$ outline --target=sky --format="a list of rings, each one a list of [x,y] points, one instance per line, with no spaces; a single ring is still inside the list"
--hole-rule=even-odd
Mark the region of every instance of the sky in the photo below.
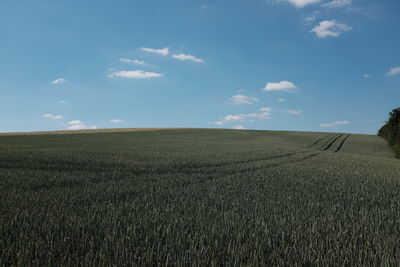
[[[0,0],[0,132],[41,131],[70,129],[160,127],[218,128],[341,132],[375,134],[393,108],[400,107],[400,0],[140,0],[84,0]]]

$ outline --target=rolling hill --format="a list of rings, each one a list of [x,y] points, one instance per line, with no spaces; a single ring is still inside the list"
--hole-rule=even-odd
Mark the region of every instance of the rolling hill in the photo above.
[[[17,134],[0,136],[0,265],[34,266],[51,265],[141,265],[252,266],[256,265],[323,266],[349,265],[353,266],[380,265],[396,266],[400,264],[400,249],[398,239],[400,235],[400,162],[385,141],[378,136],[353,134],[207,129],[152,129],[148,130],[116,130],[67,133]]]

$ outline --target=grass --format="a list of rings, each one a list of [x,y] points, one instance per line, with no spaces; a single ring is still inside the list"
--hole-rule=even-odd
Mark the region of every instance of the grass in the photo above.
[[[180,266],[184,265],[207,266],[269,266],[274,265],[297,266],[379,265],[396,266],[400,265],[400,164],[384,140],[376,136],[321,133],[184,129],[148,131],[31,135],[0,136],[0,266],[72,266],[115,265],[119,266],[146,265]]]

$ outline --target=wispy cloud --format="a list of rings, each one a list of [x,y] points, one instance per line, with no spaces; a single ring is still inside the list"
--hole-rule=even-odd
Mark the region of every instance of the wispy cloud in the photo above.
[[[330,2],[322,5],[323,7],[334,8],[346,6],[351,4],[352,2],[352,0],[334,0]]]
[[[251,96],[247,96],[239,94],[233,96],[228,99],[230,103],[235,105],[248,104],[252,104],[260,99]]]
[[[303,20],[307,23],[310,23],[316,20],[316,16],[310,15],[308,16]]]
[[[303,20],[307,26],[311,25],[315,21],[321,16],[321,11],[317,10],[312,11],[314,12],[309,13],[304,16],[303,15]]]
[[[151,72],[146,72],[142,70],[134,70],[132,71],[120,71],[114,72],[108,75],[108,77],[113,78],[117,77],[122,78],[141,79],[157,78],[163,76],[162,74]]]
[[[47,113],[49,114],[44,114],[42,117],[46,119],[51,119],[53,120],[62,119],[64,118],[63,115],[58,115]]]
[[[67,82],[67,79],[63,78],[58,78],[54,80],[50,83],[54,85],[58,84],[62,84]]]
[[[119,119],[113,119],[109,121],[112,123],[122,123],[123,121]]]
[[[389,72],[386,73],[386,75],[395,75],[400,74],[400,67],[394,67],[390,69]]]
[[[211,122],[210,124],[218,125],[222,125],[225,123],[222,121],[214,121],[216,122]]]
[[[144,61],[140,60],[132,59],[124,58],[120,58],[119,60],[124,63],[132,64],[137,65],[146,65],[146,63]]]
[[[369,74],[363,74],[363,77],[366,78],[370,78],[372,76]]]
[[[271,118],[270,113],[272,109],[268,107],[262,107],[264,108],[260,108],[258,113],[251,113],[234,115],[230,114],[224,117],[220,120],[218,121],[212,122],[212,124],[219,125],[223,125],[230,122],[237,121],[241,121],[255,119],[269,119]]]
[[[302,8],[308,5],[313,4],[319,3],[322,0],[277,0],[279,1],[283,1],[288,2],[294,5],[299,8]]]
[[[97,127],[95,126],[88,127],[85,123],[79,120],[72,120],[67,123],[68,127],[66,128],[69,130],[73,130],[90,129],[97,129]]]
[[[326,20],[321,22],[310,31],[316,34],[319,38],[332,37],[338,37],[342,32],[351,30],[352,28],[343,23],[340,23],[335,20]]]
[[[266,84],[265,88],[262,89],[265,91],[281,91],[290,92],[294,92],[297,90],[297,86],[293,83],[288,81],[281,81],[276,83],[270,82]]]
[[[173,54],[172,57],[176,59],[184,61],[185,60],[194,61],[192,62],[201,63],[205,63],[205,61],[203,59],[195,57],[195,56],[184,54],[180,53],[182,54]]]
[[[68,102],[64,100],[60,100],[56,103],[61,104],[65,104]]]
[[[232,129],[241,130],[247,129],[243,126],[241,125],[235,125],[237,126],[233,126]]]
[[[285,102],[287,100],[284,98],[278,98],[278,102]]]
[[[382,9],[386,6],[382,4],[376,4],[374,5],[357,5],[359,6],[350,5],[346,7],[346,11],[349,12],[355,13],[355,14],[367,17],[367,18],[376,19],[382,18],[383,14],[382,13]],[[374,2],[378,3],[381,1],[376,1]]]
[[[168,47],[160,49],[147,48],[143,47],[142,49],[141,47],[141,50],[147,52],[160,55],[165,56],[167,56],[169,53],[169,49]]]
[[[351,122],[346,120],[344,121],[336,121],[329,123],[320,124],[320,127],[336,127],[340,125],[347,125],[351,124]]]
[[[301,110],[288,110],[286,111],[288,114],[295,115],[299,115],[303,113],[303,111]]]
[[[259,111],[260,111],[264,114],[262,115],[269,115],[267,116],[271,115],[268,113],[272,111],[272,108],[268,107],[262,107],[264,108],[260,108]],[[267,113],[269,114],[266,114]]]

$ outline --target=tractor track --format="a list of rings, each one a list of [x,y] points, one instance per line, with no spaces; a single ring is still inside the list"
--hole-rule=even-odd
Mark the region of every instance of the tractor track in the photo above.
[[[342,134],[337,135],[335,138],[334,138],[323,148],[321,149],[324,151],[326,151],[335,144],[336,141],[344,135]]]
[[[315,146],[320,142],[327,138],[329,138],[333,136],[334,135],[332,135],[328,134],[330,135],[325,135],[325,136],[317,140],[313,143],[311,145],[307,146],[307,148],[311,148]]]
[[[193,174],[198,173],[203,173],[208,171],[217,172],[223,169],[224,173],[231,173],[229,174],[248,172],[252,170],[264,169],[284,165],[291,164],[303,161],[316,156],[322,152],[316,152],[312,150],[303,150],[300,151],[262,158],[249,160],[229,162],[214,165],[210,164],[201,166],[183,166],[179,173]],[[233,166],[239,166],[242,165],[242,169],[234,170],[227,170],[223,168]],[[306,153],[312,153],[303,157],[290,159],[294,156],[304,154]],[[261,163],[264,162],[266,163],[261,166],[251,166],[253,164]],[[277,162],[272,161],[276,159],[283,159]],[[165,172],[161,170],[158,174],[162,174]],[[250,166],[245,166],[249,164]],[[166,171],[167,172],[171,170]]]
[[[214,165],[212,164],[201,166],[191,167],[187,167],[187,169],[206,169],[221,168],[226,167],[243,164],[248,164],[260,162],[267,161],[267,162],[275,159],[279,159],[291,157],[300,154],[308,153],[312,151],[303,150],[302,151],[298,151],[274,156],[267,157],[255,159],[246,160],[240,161],[228,162]]]
[[[346,141],[351,135],[339,134],[332,135],[327,135],[317,140],[306,148],[312,148],[322,143],[321,147],[317,150],[321,152],[315,152],[312,150],[304,150],[292,152],[274,156],[266,157],[255,159],[244,160],[242,161],[228,162],[215,165],[209,165],[201,167],[189,168],[190,169],[195,170],[215,169],[237,165],[246,164],[252,164],[260,162],[266,162],[265,166],[257,167],[249,167],[244,170],[235,171],[232,173],[236,173],[247,172],[253,170],[262,169],[296,163],[304,161],[317,156],[322,152],[327,151],[336,144],[338,140],[344,136],[343,140],[339,143],[338,148],[333,151],[331,151],[336,153],[340,151]],[[289,159],[294,156],[304,154],[311,153],[303,157],[295,159]],[[284,159],[276,163],[270,162],[275,159]]]
[[[346,135],[339,145],[338,147],[334,152],[336,153],[340,151],[344,145],[344,144],[346,141],[350,136],[351,135]]]
[[[321,152],[317,152],[308,155],[304,157],[287,161],[281,161],[273,163],[266,163],[265,165],[253,167],[246,167],[239,170],[232,170],[226,171],[225,169],[224,173],[233,174],[241,174],[253,171],[265,170],[266,169],[284,166],[287,165],[299,163],[308,160],[317,156],[321,154]]]
[[[210,172],[218,172],[223,171],[224,173],[237,174],[277,167],[286,165],[299,163],[318,156],[319,155],[324,152],[330,152],[328,150],[337,144],[339,139],[345,136],[339,143],[338,147],[332,152],[339,152],[350,135],[340,134],[329,134],[317,140],[306,148],[310,148],[281,154],[251,159],[234,161],[224,162],[217,164],[194,165],[188,164],[181,165],[177,171],[180,173],[191,174]],[[166,169],[160,169],[156,171],[159,175],[171,172],[173,170],[168,168]],[[315,147],[315,149],[311,148]]]

